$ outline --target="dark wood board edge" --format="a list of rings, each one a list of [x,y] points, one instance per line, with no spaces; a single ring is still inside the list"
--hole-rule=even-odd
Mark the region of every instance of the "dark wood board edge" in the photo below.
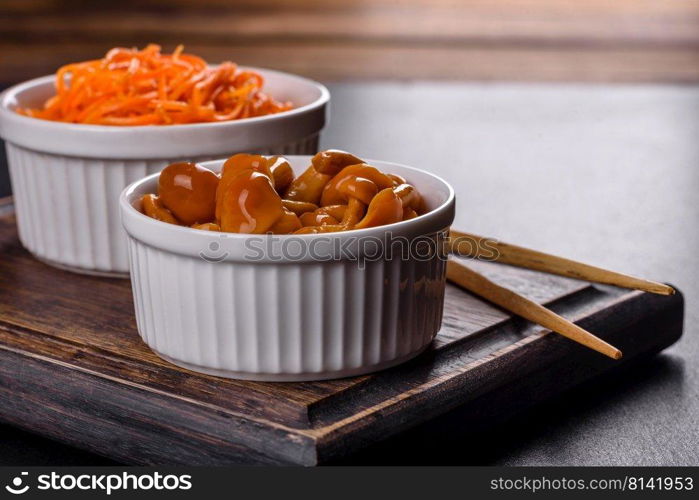
[[[684,296],[679,292],[672,297],[663,297],[641,292],[631,292],[622,296],[607,308],[576,320],[578,324],[597,333],[600,337],[620,347],[626,353],[622,360],[615,362],[578,346],[565,339],[550,333],[529,336],[481,361],[459,375],[445,380],[412,398],[401,399],[369,410],[365,413],[319,430],[318,443],[318,460],[320,464],[332,462],[461,406],[473,411],[472,419],[484,428],[498,421],[492,414],[483,412],[475,402],[500,388],[509,396],[517,394],[522,403],[513,402],[503,407],[504,414],[515,412],[569,389],[594,377],[611,371],[633,361],[636,357],[645,357],[660,352],[680,339],[683,330]],[[539,391],[535,397],[521,397],[519,391]],[[479,380],[478,392],[469,392],[469,386]],[[526,360],[536,357],[538,362],[534,370]],[[424,404],[427,397],[440,402],[429,406]],[[458,351],[450,353],[458,358],[464,355]],[[494,396],[500,402],[506,401],[507,397]],[[509,385],[516,389],[507,391]]]
[[[44,357],[52,362],[69,364],[73,370],[91,372],[101,377],[119,380],[121,384],[157,393],[162,391],[172,398],[206,406],[209,409],[236,417],[271,422],[283,419],[290,427],[301,429],[308,427],[308,415],[305,407],[280,398],[271,398],[252,387],[245,389],[250,393],[237,398],[236,402],[241,411],[235,411],[212,402],[200,403],[193,395],[174,391],[173,385],[181,384],[183,380],[193,374],[168,363],[155,365],[140,362],[112,352],[103,352],[101,349],[38,333],[27,328],[0,320],[0,333],[5,333],[8,337],[4,343],[0,343],[0,353],[4,350],[14,350],[30,357]],[[169,384],[160,384],[158,379],[168,380]],[[262,402],[264,413],[256,411]]]
[[[137,464],[227,465],[233,463],[314,465],[316,461],[313,439],[283,425],[257,422],[205,407],[130,385],[124,385],[123,381],[97,375],[45,357],[33,356],[3,348],[0,366],[0,420],[75,446],[128,463]]]

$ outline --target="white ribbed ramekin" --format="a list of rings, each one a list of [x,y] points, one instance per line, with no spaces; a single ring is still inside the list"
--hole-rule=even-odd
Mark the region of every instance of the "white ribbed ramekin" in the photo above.
[[[128,257],[125,237],[118,216],[118,197],[125,186],[178,160],[201,161],[240,152],[257,152],[265,154],[311,154],[316,152],[320,133],[325,124],[329,92],[321,84],[296,76],[265,69],[253,68],[265,77],[265,90],[278,99],[292,101],[296,106],[293,110],[273,115],[227,122],[184,125],[127,127],[69,124],[36,119],[16,114],[16,107],[38,107],[54,93],[53,76],[38,78],[13,87],[0,94],[0,136],[5,139],[18,223],[19,236],[24,246],[38,258],[56,266],[87,273],[125,276],[128,271]]]
[[[157,173],[127,187],[120,199],[121,218],[128,236],[132,283],[138,329],[144,341],[161,357],[191,370],[232,378],[280,381],[316,380],[362,374],[389,367],[416,356],[428,346],[441,327],[445,285],[445,261],[440,252],[434,252],[454,218],[454,192],[446,182],[427,172],[386,162],[370,161],[381,170],[402,175],[422,193],[431,212],[417,218],[385,226],[347,232],[296,236],[249,235],[203,231],[160,222],[139,212],[141,195],[157,191]],[[310,156],[289,156],[296,174],[310,164]],[[204,164],[217,171],[223,161]]]

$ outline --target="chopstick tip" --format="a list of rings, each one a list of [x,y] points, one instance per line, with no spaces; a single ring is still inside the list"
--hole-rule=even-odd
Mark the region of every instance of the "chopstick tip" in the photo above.
[[[676,289],[669,285],[662,283],[658,283],[650,282],[650,287],[645,290],[657,294],[667,296],[671,296],[676,294]]]

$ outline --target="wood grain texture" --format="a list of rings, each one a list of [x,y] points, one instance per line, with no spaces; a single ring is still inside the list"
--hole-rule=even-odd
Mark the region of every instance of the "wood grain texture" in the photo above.
[[[312,465],[336,460],[460,406],[476,405],[478,399],[526,380],[542,399],[615,367],[615,363],[499,310],[454,287],[448,287],[443,328],[430,350],[412,362],[374,375],[333,381],[277,384],[233,381],[191,373],[160,360],[140,341],[134,323],[129,282],[76,275],[49,267],[33,259],[20,245],[11,213],[0,218],[0,398],[1,420],[127,463],[209,464],[268,463]],[[593,285],[495,264],[472,263],[483,274],[554,310],[624,349],[625,361],[663,349],[681,336],[683,304],[681,293],[669,298]],[[520,398],[504,406],[509,413],[530,402]],[[549,374],[564,369],[565,375],[550,379]],[[472,406],[474,420],[483,412]]]
[[[213,62],[231,59],[243,64],[274,67],[325,80],[367,79],[446,79],[548,81],[699,81],[699,2],[695,0],[664,2],[657,0],[591,0],[583,2],[572,0],[359,0],[274,0],[229,2],[220,0],[187,1],[125,0],[117,2],[93,2],[82,0],[6,0],[0,7],[0,48],[2,52],[2,83],[7,84],[49,73],[67,62],[98,57],[114,45],[142,45],[155,41],[170,49],[181,42]]]

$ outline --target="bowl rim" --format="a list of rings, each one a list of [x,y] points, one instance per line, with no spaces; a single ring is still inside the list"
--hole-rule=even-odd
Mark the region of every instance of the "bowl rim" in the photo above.
[[[39,123],[44,127],[48,127],[79,132],[103,132],[126,133],[134,131],[159,131],[176,130],[181,131],[240,126],[248,124],[262,123],[282,118],[291,118],[327,104],[330,99],[330,93],[326,86],[317,81],[295,74],[267,68],[252,66],[238,66],[244,70],[251,70],[266,74],[273,74],[280,77],[293,79],[318,90],[320,94],[317,99],[305,105],[277,113],[256,117],[244,118],[219,122],[202,122],[187,124],[161,125],[134,125],[126,126],[72,123],[41,119],[19,114],[11,107],[10,102],[15,99],[17,94],[31,88],[52,83],[55,79],[55,75],[46,75],[18,83],[0,92],[0,122],[7,120],[17,120],[20,124],[30,125]],[[214,67],[217,65],[208,65]]]
[[[367,164],[378,164],[389,169],[393,167],[417,172],[430,177],[445,186],[447,191],[446,199],[435,208],[415,218],[390,224],[360,229],[327,233],[295,234],[276,235],[272,234],[250,234],[209,231],[180,226],[160,221],[147,216],[132,206],[135,191],[144,185],[159,177],[160,172],[149,175],[130,184],[123,190],[119,197],[119,203],[122,220],[126,226],[125,218],[130,217],[137,224],[159,231],[167,231],[174,237],[197,238],[203,241],[219,240],[223,234],[227,240],[242,242],[255,238],[276,237],[283,238],[290,237],[308,239],[319,238],[326,239],[337,239],[371,237],[380,237],[393,230],[409,230],[442,216],[448,216],[449,210],[454,210],[455,200],[455,191],[451,184],[439,176],[426,170],[398,163],[371,159],[364,159]],[[214,165],[221,165],[226,159],[218,159],[199,163],[208,168]],[[313,155],[281,155],[287,158],[310,159]],[[127,227],[126,231],[130,236],[140,241],[139,237],[133,236]]]

